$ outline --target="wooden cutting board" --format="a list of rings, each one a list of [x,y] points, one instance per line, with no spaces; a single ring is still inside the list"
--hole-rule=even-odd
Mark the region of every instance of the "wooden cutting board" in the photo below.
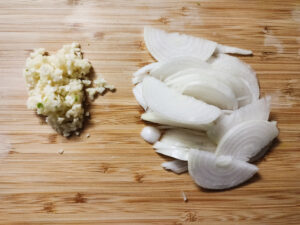
[[[135,1],[115,0],[89,1],[71,0],[45,1],[13,0],[0,2],[0,126],[1,148],[10,150],[9,155],[1,157],[0,168],[0,224],[134,224],[214,224],[300,224],[299,204],[300,184],[299,179],[300,151],[300,80],[300,2],[296,0],[290,1],[245,1],[231,0],[193,1],[167,0]],[[262,93],[273,97],[271,119],[278,121],[280,133],[277,143],[262,161],[257,164],[260,169],[259,174],[246,184],[232,190],[220,192],[204,191],[195,185],[188,174],[177,175],[163,170],[159,165],[167,159],[155,153],[151,146],[143,141],[138,134],[145,125],[140,119],[141,111],[132,94],[131,74],[143,65],[154,61],[145,48],[142,32],[145,24],[171,31],[177,31],[206,38],[225,44],[253,50],[253,57],[240,57],[257,71]],[[57,134],[34,113],[26,108],[27,93],[22,75],[25,60],[34,48],[43,47],[52,52],[73,41],[77,41],[97,72],[102,74],[109,82],[117,87],[117,92],[101,96],[91,105],[91,119],[80,136],[67,139]],[[184,190],[189,202],[184,202],[181,194]],[[64,149],[64,155],[58,154],[59,149]],[[85,137],[89,132],[90,138]]]

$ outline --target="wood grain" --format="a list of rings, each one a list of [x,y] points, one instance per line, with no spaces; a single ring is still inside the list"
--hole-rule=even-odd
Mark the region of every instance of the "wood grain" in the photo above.
[[[67,0],[47,1],[12,0],[0,2],[0,131],[1,149],[10,149],[10,154],[1,158],[0,169],[0,224],[85,224],[194,224],[299,224],[300,164],[299,150],[300,143],[300,2],[296,0],[286,1],[273,0],[259,1],[218,0],[206,1],[155,0],[147,1],[104,0],[100,1]],[[270,94],[273,98],[271,118],[278,121],[280,132],[278,141],[263,161],[258,163],[260,174],[243,186],[224,192],[209,192],[199,189],[187,174],[177,175],[162,170],[160,165],[165,159],[158,155],[140,138],[139,133],[144,125],[139,119],[141,111],[132,94],[131,74],[140,67],[153,61],[143,43],[142,29],[146,24],[172,31],[177,31],[214,40],[226,44],[253,50],[253,57],[240,57],[256,69],[263,94]],[[117,91],[98,98],[91,107],[91,119],[80,137],[66,139],[57,134],[31,111],[27,110],[25,104],[27,96],[22,71],[26,58],[34,48],[43,47],[52,52],[73,41],[81,43],[86,58],[90,60],[96,71],[117,87]],[[181,194],[184,190],[189,201],[184,203]],[[63,155],[57,153],[62,147],[65,151]],[[90,138],[86,138],[87,133],[91,134]]]

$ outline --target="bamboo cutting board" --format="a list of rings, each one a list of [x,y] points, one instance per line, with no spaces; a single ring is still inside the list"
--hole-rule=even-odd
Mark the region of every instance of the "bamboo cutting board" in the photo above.
[[[299,224],[300,218],[299,212],[300,118],[300,2],[296,0],[290,1],[241,1],[235,0],[189,1],[171,0],[131,1],[119,0],[85,1],[81,0],[36,1],[0,1],[0,126],[1,148],[10,150],[9,155],[1,157],[0,168],[0,224],[137,224],[214,224]],[[262,161],[258,163],[259,174],[246,184],[232,190],[221,192],[209,192],[198,188],[187,174],[177,175],[163,170],[159,165],[166,160],[155,153],[151,146],[143,141],[138,134],[145,125],[140,119],[141,111],[132,94],[131,74],[141,66],[154,61],[144,47],[142,29],[146,24],[171,31],[177,31],[206,38],[225,44],[253,50],[253,57],[240,57],[257,71],[262,93],[269,93],[273,97],[271,118],[278,121],[280,133],[277,143]],[[43,47],[52,52],[73,41],[79,42],[86,57],[90,60],[96,71],[117,87],[117,92],[100,96],[91,106],[91,118],[81,136],[67,139],[57,134],[31,111],[26,109],[27,94],[22,74],[25,60],[34,48]],[[186,193],[189,201],[183,203],[182,190]],[[62,147],[65,151],[63,155],[57,154]]]

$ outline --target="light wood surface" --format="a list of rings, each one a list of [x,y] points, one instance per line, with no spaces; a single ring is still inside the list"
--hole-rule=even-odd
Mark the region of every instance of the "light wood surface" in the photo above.
[[[299,224],[300,166],[300,101],[300,2],[296,0],[290,1],[239,1],[235,0],[189,1],[171,0],[131,1],[119,0],[83,1],[78,0],[48,1],[47,0],[0,1],[0,129],[1,149],[10,149],[10,154],[1,158],[0,167],[0,224],[85,224],[158,224],[162,225],[175,224],[229,224]],[[132,94],[131,74],[141,66],[154,61],[144,47],[142,29],[146,24],[172,31],[177,31],[214,40],[226,44],[253,50],[253,57],[241,57],[257,71],[262,93],[268,93],[273,97],[271,118],[278,121],[280,133],[277,143],[262,162],[258,162],[259,175],[246,184],[233,190],[218,192],[203,191],[195,185],[188,174],[176,175],[163,170],[160,165],[165,159],[155,153],[151,146],[142,140],[139,134],[144,125],[140,120],[141,111]],[[117,87],[117,91],[98,98],[91,107],[91,119],[81,136],[67,139],[57,134],[31,111],[26,109],[27,93],[22,75],[25,59],[34,48],[43,47],[52,52],[73,41],[77,41],[97,72],[102,74],[109,82]],[[190,201],[184,202],[181,195],[183,190]],[[57,153],[62,147],[65,151],[63,155]],[[86,138],[88,132],[91,136]]]

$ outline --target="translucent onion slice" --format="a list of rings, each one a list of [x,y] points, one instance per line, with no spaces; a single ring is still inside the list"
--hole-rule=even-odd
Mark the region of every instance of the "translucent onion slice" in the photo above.
[[[251,90],[252,96],[253,94],[253,99],[258,99],[259,97],[259,87],[255,71],[248,65],[237,58],[235,57],[224,54],[219,54],[215,57],[212,57],[208,62],[219,71],[226,72],[238,77],[240,77],[247,81]]]
[[[234,159],[229,156],[220,156],[218,157],[212,153],[203,151],[191,151],[189,155],[188,162],[188,167],[189,173],[197,184],[202,187],[208,189],[217,190],[228,189],[237,186],[251,178],[258,170],[257,166],[238,160]]]
[[[175,173],[180,174],[188,171],[188,166],[186,161],[176,160],[172,161],[170,161],[162,163],[161,165],[164,169],[169,170],[170,170]]]
[[[194,148],[199,150],[206,151],[214,152],[217,146],[207,137],[205,133],[183,129],[171,129],[166,131],[160,141],[156,142],[153,146],[157,150],[156,152],[167,156],[182,160],[187,160],[189,151]]]
[[[186,124],[193,125],[202,125],[211,123],[219,117],[221,113],[220,109],[214,106],[205,103],[192,97],[183,95],[168,87],[163,83],[155,78],[151,77],[145,77],[143,81],[143,96],[146,102],[150,109],[164,118],[173,121]]]
[[[212,41],[183,34],[175,33],[168,33],[162,30],[149,27],[144,27],[144,38],[147,48],[153,57],[158,61],[166,61],[171,58],[181,56],[192,56],[197,58],[201,61],[205,61],[213,55],[217,46],[217,43]]]
[[[275,138],[278,136],[278,130],[275,123],[261,120],[254,120],[252,121],[247,121],[239,124],[228,131],[223,137],[220,141],[216,151],[216,155],[228,155],[233,157],[236,159],[244,161],[248,161],[255,156]]]
[[[217,144],[220,140],[225,134],[228,131],[233,127],[243,122],[253,120],[268,120],[270,112],[270,107],[271,97],[267,96],[267,97],[262,98],[253,102],[234,111],[231,114],[227,115],[223,115],[217,120],[215,125],[211,127],[212,128],[207,131],[208,136]]]
[[[238,105],[238,102],[234,93],[227,85],[212,76],[207,76],[204,74],[199,73],[197,74],[191,74],[179,77],[175,79],[170,82],[167,82],[167,85],[179,91],[179,92],[203,101],[209,104],[214,105],[222,109],[237,109]]]
[[[148,108],[143,96],[142,91],[142,84],[140,83],[133,88],[133,93],[139,105],[146,111],[147,109]]]
[[[149,110],[146,110],[148,111],[141,115],[141,119],[145,121],[151,122],[153,123],[166,125],[172,127],[176,127],[187,128],[191,129],[196,130],[206,131],[212,128],[213,124],[199,125],[187,124],[176,121],[169,120],[164,118],[158,114]]]
[[[220,82],[227,86],[233,91],[239,106],[250,103],[252,100],[252,94],[250,89],[246,82],[241,78],[234,76],[229,73],[225,72],[225,73],[217,70],[211,67],[212,68],[192,68],[183,70],[176,73],[170,76],[169,76],[165,79],[165,83],[169,86],[174,85],[172,84],[176,83],[180,86],[180,82],[184,82],[182,81],[187,79],[184,77],[189,75],[190,81],[197,80],[197,76],[202,77],[207,77],[207,79],[216,79]]]
[[[247,55],[251,55],[253,54],[251,50],[248,50],[235,47],[223,45],[222,44],[218,44],[217,49],[216,48],[217,53],[227,53],[234,54]]]
[[[153,63],[152,63],[145,66],[136,71],[133,75],[132,82],[134,84],[140,83],[144,78],[146,76],[150,74],[151,70],[152,70],[158,66],[159,66],[159,63],[157,62]]]
[[[177,57],[169,59],[163,62],[161,62],[154,68],[150,71],[150,75],[162,81],[164,81],[170,76],[178,72],[179,71],[185,70],[191,68],[205,68],[209,69],[213,67],[209,64],[205,62],[199,61],[199,59],[194,57],[188,56],[184,56],[182,57]]]

